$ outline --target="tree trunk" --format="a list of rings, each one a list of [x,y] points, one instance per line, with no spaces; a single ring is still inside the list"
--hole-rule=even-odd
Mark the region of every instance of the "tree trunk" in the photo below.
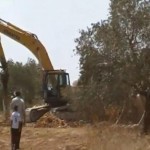
[[[7,71],[2,74],[1,75],[1,81],[3,88],[2,95],[3,93],[3,107],[5,120],[7,121],[7,120],[9,116],[9,104],[8,89],[8,83],[9,75]]]

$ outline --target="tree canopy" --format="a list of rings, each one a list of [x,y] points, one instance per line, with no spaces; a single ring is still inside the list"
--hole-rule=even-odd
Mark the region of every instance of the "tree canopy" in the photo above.
[[[76,44],[75,52],[80,56],[80,77],[79,84],[91,86],[96,88],[92,89],[98,93],[100,99],[109,102],[116,102],[122,101],[130,95],[135,92],[142,91],[147,91],[150,87],[150,56],[149,58],[150,50],[150,4],[149,0],[111,0],[110,3],[109,13],[109,17],[105,20],[96,23],[92,23],[90,28],[89,26],[86,30],[80,30],[80,37],[75,40]]]
[[[40,68],[39,66],[33,59],[29,58],[27,62],[24,64],[20,62],[14,62],[13,60],[9,60],[8,62],[9,78],[8,86],[9,96],[10,97],[13,92],[17,90],[21,90],[21,91],[26,102],[26,104],[31,104],[36,98],[40,96],[40,92],[42,87],[41,88],[41,84],[42,78]],[[2,91],[2,86],[0,91],[1,93]]]

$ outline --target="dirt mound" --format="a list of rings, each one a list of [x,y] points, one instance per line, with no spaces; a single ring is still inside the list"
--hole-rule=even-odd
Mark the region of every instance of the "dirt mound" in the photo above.
[[[35,124],[34,127],[38,128],[39,127],[51,128],[64,127],[62,128],[69,127],[78,127],[82,125],[83,124],[79,121],[80,122],[75,122],[63,120],[54,115],[54,114],[50,112],[48,113],[47,113],[40,118]]]
[[[50,127],[48,128],[53,127],[66,127],[67,125],[67,123],[65,121],[58,118],[51,113],[47,113],[41,117],[35,124],[35,127]]]

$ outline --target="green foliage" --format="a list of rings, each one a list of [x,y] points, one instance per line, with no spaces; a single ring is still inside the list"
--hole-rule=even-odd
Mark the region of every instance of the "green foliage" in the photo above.
[[[32,59],[28,59],[27,63],[24,64],[20,62],[14,62],[11,60],[8,61],[9,75],[10,73],[9,82],[9,91],[12,92],[16,90],[21,90],[23,94],[24,98],[27,103],[31,104],[36,97],[39,96],[40,92],[40,90],[42,78],[40,78],[40,74],[39,65]]]
[[[149,72],[150,64],[149,54],[150,52],[150,22],[149,24],[150,16],[150,2],[147,0],[111,0],[110,7],[110,13],[108,19],[91,25],[91,27],[86,30],[80,31],[80,37],[75,40],[77,44],[75,51],[80,57],[80,72],[81,76],[79,82],[79,84],[85,85],[91,87],[95,87],[94,91],[99,94],[100,99],[107,105],[113,103],[122,104],[124,100],[128,99],[131,93],[135,92],[145,91],[149,89],[150,83],[150,70]],[[86,93],[88,95],[93,91],[90,91]]]

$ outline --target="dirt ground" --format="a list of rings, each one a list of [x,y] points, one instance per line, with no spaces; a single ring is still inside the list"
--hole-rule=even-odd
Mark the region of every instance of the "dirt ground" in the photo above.
[[[26,124],[23,128],[22,133],[21,140],[20,144],[21,150],[87,150],[86,145],[86,140],[87,134],[86,136],[88,129],[87,131],[86,125],[82,126],[72,126],[68,125],[65,121],[58,118],[51,114],[45,114],[44,116],[39,119],[36,123],[26,123]],[[4,122],[3,116],[4,115],[0,114],[0,150],[10,150],[11,148],[10,135],[10,128],[9,124]],[[72,124],[75,125],[77,124]]]
[[[31,127],[24,127],[23,129],[21,141],[21,150],[86,150],[86,141],[85,139],[87,131],[86,128],[43,128],[36,128],[29,126]],[[0,126],[0,150],[10,150],[10,132],[9,127]]]
[[[51,119],[46,120],[45,118],[44,121],[42,119],[41,122],[37,125],[39,126],[35,126],[35,124],[28,124],[23,128],[21,141],[20,146],[21,144],[21,150],[128,150],[150,150],[150,134],[146,136],[145,135],[141,135],[141,127],[130,125],[129,126],[125,125],[115,125],[111,123],[106,122],[102,122],[94,124],[85,124],[81,126],[66,126],[63,122],[62,126],[57,126],[57,124],[62,123],[60,120],[54,121],[54,124]],[[2,123],[0,117],[0,150],[10,150],[10,127]],[[51,126],[45,126],[45,122],[47,125],[47,123],[55,125],[55,127],[50,125]],[[40,127],[43,126],[45,127]]]

